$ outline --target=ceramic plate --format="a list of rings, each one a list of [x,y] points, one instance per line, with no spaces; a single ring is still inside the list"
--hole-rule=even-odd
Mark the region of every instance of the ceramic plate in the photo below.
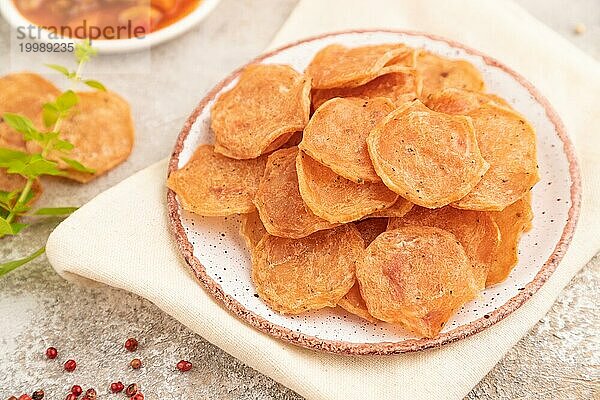
[[[182,18],[174,23],[154,32],[151,32],[142,39],[96,40],[93,44],[98,51],[103,54],[110,54],[140,51],[170,40],[186,32],[197,24],[207,16],[216,6],[221,0],[202,0],[198,7]],[[13,28],[28,26],[33,24],[23,16],[18,10],[12,0],[0,0],[0,12]],[[61,43],[75,43],[78,41],[69,38],[59,39],[49,39],[49,30],[41,30],[42,36],[40,40],[44,42]]]
[[[335,43],[351,46],[396,42],[422,48],[446,57],[465,59],[474,64],[482,73],[489,92],[498,94],[508,100],[514,108],[525,115],[537,130],[537,150],[541,179],[532,191],[533,229],[522,237],[519,247],[519,263],[505,282],[486,289],[478,299],[467,304],[449,321],[439,336],[431,339],[414,337],[398,327],[385,323],[369,323],[338,308],[329,308],[294,316],[285,316],[272,311],[256,294],[250,276],[251,263],[249,253],[238,233],[239,217],[215,218],[201,217],[182,210],[174,192],[168,191],[168,205],[173,232],[187,263],[203,286],[231,312],[257,329],[296,345],[323,351],[346,354],[393,354],[435,347],[470,336],[498,322],[519,307],[541,287],[557,266],[571,239],[578,214],[580,182],[573,148],[555,111],[529,82],[497,61],[458,43],[422,33],[388,31],[354,31],[330,34],[297,42],[260,57],[252,62],[289,64],[299,71],[303,71],[316,52],[325,46]],[[213,134],[210,129],[210,109],[215,99],[235,84],[240,71],[236,71],[215,87],[200,103],[180,133],[168,170],[173,171],[185,165],[199,144],[213,142]]]

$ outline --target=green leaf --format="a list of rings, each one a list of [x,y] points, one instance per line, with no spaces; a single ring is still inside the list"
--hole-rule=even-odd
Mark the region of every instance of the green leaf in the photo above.
[[[39,141],[39,138],[41,134],[33,124],[32,121],[25,117],[17,114],[5,113],[3,117],[7,124],[17,131],[23,135],[24,140],[28,141],[33,140]]]
[[[11,127],[17,131],[22,133],[30,130],[35,129],[32,121],[26,117],[18,114],[10,113],[4,113],[3,116],[4,121]]]
[[[10,149],[8,148],[0,148],[0,162],[8,162],[16,159],[20,159],[24,160],[28,157],[28,153],[22,151]]]
[[[0,237],[8,235],[15,235],[17,234],[28,225],[21,223],[10,223],[4,218],[0,218]]]
[[[11,235],[13,234],[13,229],[11,225],[6,219],[2,218],[0,218],[0,236]]]
[[[13,232],[13,235],[15,235],[19,234],[22,230],[28,226],[27,224],[21,223],[12,223],[10,224]]]
[[[93,56],[97,55],[97,50],[92,47],[88,38],[85,40],[76,44],[74,53],[76,58],[79,63],[84,63],[90,60]]]
[[[5,148],[0,148],[0,167],[5,168],[10,167],[12,163],[16,161],[20,161],[24,162],[29,159],[30,155],[24,152]]]
[[[32,254],[27,257],[21,259],[8,262],[0,264],[0,276],[1,276],[27,263],[33,260],[41,255],[45,253],[45,247],[42,247]]]
[[[70,77],[72,73],[65,67],[59,65],[53,64],[45,64],[46,66],[47,67],[59,72],[68,77]]]
[[[64,174],[58,168],[56,162],[44,159],[38,154],[33,154],[27,162],[14,162],[7,170],[8,173],[16,173],[24,176],[28,178],[35,178],[41,175],[51,175],[55,176]]]
[[[57,139],[53,144],[53,148],[56,150],[60,151],[67,152],[71,151],[74,147],[74,145],[70,142],[65,140],[59,139]]]
[[[77,171],[87,173],[94,174],[96,170],[89,168],[86,167],[78,161],[65,157],[60,158],[65,162],[73,169]]]
[[[88,86],[95,89],[102,91],[106,91],[106,87],[100,82],[96,80],[85,80],[84,83]]]
[[[43,122],[46,127],[50,127],[54,125],[58,119],[60,115],[60,111],[55,103],[45,103],[43,106]]]
[[[7,205],[13,201],[16,197],[18,195],[18,191],[13,191],[9,192],[5,191],[0,191],[0,204]]]
[[[79,208],[77,207],[54,207],[50,208],[41,208],[35,211],[33,215],[48,216],[60,216],[69,215],[71,214]]]
[[[79,102],[78,97],[74,91],[68,90],[60,95],[56,100],[56,106],[58,107],[59,111],[64,113],[68,111]]]
[[[13,160],[12,162],[6,164],[5,167],[7,168],[6,172],[9,173],[17,174],[21,174],[22,171],[24,171],[28,164],[28,161],[17,160]]]
[[[18,114],[10,113],[4,113],[3,116],[4,121],[12,128],[24,136],[25,140],[30,140],[31,135],[37,131],[32,121],[26,117]]]
[[[58,169],[56,162],[44,159],[40,159],[31,162],[28,166],[25,171],[26,176],[31,177],[36,177],[42,175],[61,175],[63,172]]]

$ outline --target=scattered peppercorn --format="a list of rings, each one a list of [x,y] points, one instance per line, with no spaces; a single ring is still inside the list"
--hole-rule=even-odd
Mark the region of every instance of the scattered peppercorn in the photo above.
[[[48,349],[47,347],[46,353],[45,353],[48,359],[54,359],[56,358],[58,354],[57,349],[53,347],[49,347]]]
[[[133,369],[137,369],[141,368],[142,364],[141,360],[138,358],[134,358],[136,359],[131,360],[130,364]]]
[[[587,28],[585,24],[581,23],[577,23],[574,28],[574,32],[579,35],[580,35],[586,32]]]
[[[176,366],[178,370],[182,372],[186,372],[192,369],[192,363],[184,360],[182,360],[178,362]]]
[[[136,394],[130,399],[135,400],[144,400],[144,395],[142,393],[138,393]]]
[[[44,398],[44,391],[40,389],[41,390],[36,390],[32,395],[32,400],[40,400]]]
[[[20,400],[32,400],[32,398],[27,394],[23,394],[17,399]]]
[[[71,393],[77,396],[81,395],[83,391],[82,387],[78,385],[73,385],[71,389]]]
[[[64,369],[69,372],[73,372],[76,368],[76,364],[75,360],[70,359],[66,361],[64,365]]]
[[[77,396],[75,395],[76,394],[70,393],[66,396],[65,400],[77,400]]]
[[[130,397],[134,396],[138,391],[138,385],[134,383],[131,384],[126,387],[125,392],[125,394]]]
[[[134,338],[128,338],[125,343],[125,347],[128,351],[132,352],[136,350],[137,350],[139,342]]]
[[[85,394],[84,399],[91,400],[96,400],[97,397],[97,393],[95,389],[91,388],[87,389]]]
[[[111,383],[110,388],[110,389],[113,393],[117,393],[123,391],[124,389],[124,384],[120,381],[116,382]]]

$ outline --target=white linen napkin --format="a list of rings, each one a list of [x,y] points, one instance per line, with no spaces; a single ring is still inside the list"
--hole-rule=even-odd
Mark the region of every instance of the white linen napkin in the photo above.
[[[131,291],[149,300],[206,339],[257,370],[271,377],[309,399],[458,399],[463,397],[548,310],[561,290],[579,269],[600,250],[600,134],[596,132],[600,123],[600,65],[510,1],[462,0],[445,2],[433,0],[382,0],[360,1],[334,0],[302,0],[273,41],[272,47],[322,32],[354,28],[378,28],[412,29],[441,35],[464,43],[503,61],[532,81],[557,109],[576,145],[582,174],[583,198],[579,223],[568,252],[552,276],[536,295],[506,319],[476,335],[438,349],[394,356],[347,357],[321,353],[292,346],[254,330],[223,309],[204,291],[187,270],[176,249],[167,222],[165,187],[166,161],[160,162],[136,174],[98,196],[60,224],[48,240],[47,255],[56,270],[68,279],[99,282]]]

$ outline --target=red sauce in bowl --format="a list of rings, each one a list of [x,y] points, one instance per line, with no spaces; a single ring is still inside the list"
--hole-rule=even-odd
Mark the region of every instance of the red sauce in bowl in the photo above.
[[[76,38],[105,39],[127,39],[135,37],[140,37],[163,28],[178,21],[197,8],[201,0],[12,0],[21,14],[34,24],[54,32],[59,36],[66,36]]]

